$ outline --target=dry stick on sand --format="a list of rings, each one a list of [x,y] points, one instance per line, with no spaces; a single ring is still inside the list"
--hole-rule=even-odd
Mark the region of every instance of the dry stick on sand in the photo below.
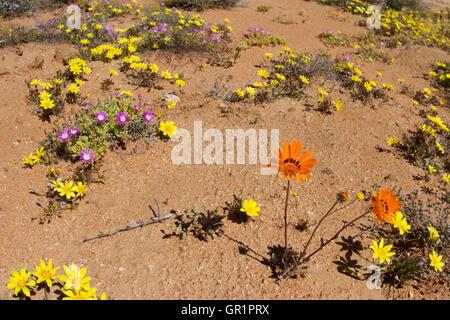
[[[150,208],[153,212],[155,214],[155,218],[153,218],[149,220],[144,222],[140,222],[137,224],[131,226],[127,226],[108,233],[101,233],[97,236],[92,237],[84,239],[83,242],[84,242],[109,236],[125,231],[135,229],[140,227],[141,228],[147,225],[158,222],[169,218],[174,215],[172,214],[174,213],[170,213],[163,216],[160,215],[160,208],[157,200],[155,198],[155,202],[157,207],[157,214],[154,210],[150,205]]]

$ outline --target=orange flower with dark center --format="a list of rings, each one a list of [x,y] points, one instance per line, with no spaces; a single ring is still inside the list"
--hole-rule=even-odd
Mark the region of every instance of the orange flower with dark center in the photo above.
[[[313,158],[309,159],[314,150],[308,150],[302,156],[301,153],[304,144],[298,142],[295,140],[288,144],[285,140],[283,143],[283,150],[279,146],[278,159],[278,164],[274,163],[267,165],[270,167],[278,167],[278,170],[281,174],[281,180],[287,177],[290,182],[294,176],[299,182],[303,182],[303,179],[308,180],[311,174],[311,170],[314,166],[317,160]]]
[[[371,209],[372,216],[377,216],[378,222],[380,225],[383,219],[390,224],[394,223],[395,212],[399,211],[401,207],[400,201],[397,194],[393,194],[393,190],[389,190],[389,188],[380,188],[378,196],[374,190],[373,192],[374,200],[369,201],[375,207]]]

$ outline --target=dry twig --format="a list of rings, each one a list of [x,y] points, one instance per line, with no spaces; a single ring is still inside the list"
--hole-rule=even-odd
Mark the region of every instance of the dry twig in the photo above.
[[[100,233],[99,235],[92,237],[84,239],[83,242],[84,242],[109,236],[125,231],[135,229],[140,227],[141,228],[150,224],[162,221],[163,220],[170,218],[173,214],[174,213],[169,213],[163,216],[160,215],[160,208],[157,200],[155,198],[155,202],[157,207],[157,214],[154,209],[150,206],[150,208],[153,212],[155,216],[155,218],[153,218],[147,221],[142,221],[134,225],[130,226],[126,226],[124,227],[108,233]]]

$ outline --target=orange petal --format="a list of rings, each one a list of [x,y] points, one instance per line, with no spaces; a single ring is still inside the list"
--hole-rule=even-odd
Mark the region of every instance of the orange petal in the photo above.
[[[307,151],[300,157],[298,161],[300,162],[298,163],[301,163],[305,161],[313,152],[313,150],[309,150]]]
[[[301,162],[301,167],[310,168],[312,168],[315,164],[317,161],[317,159],[313,158],[307,160],[302,163]]]
[[[297,180],[301,183],[303,182],[303,181],[302,177],[298,174],[295,175],[297,176],[295,176]]]
[[[293,159],[297,159],[300,156],[303,146],[302,142],[298,143],[297,143],[296,139],[294,142],[295,146],[293,155]]]

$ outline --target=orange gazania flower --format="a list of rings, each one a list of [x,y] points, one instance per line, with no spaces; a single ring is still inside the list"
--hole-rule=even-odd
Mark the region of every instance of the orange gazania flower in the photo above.
[[[380,225],[383,219],[390,224],[394,223],[395,212],[399,211],[401,207],[400,201],[397,194],[393,194],[393,190],[389,190],[389,188],[380,188],[378,196],[374,190],[373,192],[374,200],[369,201],[375,207],[371,209],[372,216],[377,216],[378,222]]]
[[[300,156],[304,144],[298,142],[295,140],[288,144],[285,140],[283,143],[283,150],[279,146],[278,159],[278,163],[272,163],[266,166],[273,167],[278,167],[278,170],[281,174],[281,180],[287,177],[290,182],[294,176],[299,182],[303,182],[303,179],[308,180],[311,174],[311,170],[314,166],[317,160],[313,158],[308,159],[314,151],[312,150],[307,150],[304,154]]]

